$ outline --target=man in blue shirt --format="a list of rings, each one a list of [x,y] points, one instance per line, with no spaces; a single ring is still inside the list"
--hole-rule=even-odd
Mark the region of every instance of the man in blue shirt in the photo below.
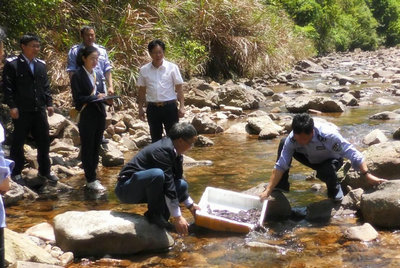
[[[79,50],[86,46],[94,46],[99,52],[99,60],[95,70],[99,71],[103,76],[103,80],[106,79],[107,89],[107,93],[110,95],[114,94],[112,79],[111,71],[112,67],[110,62],[108,56],[106,49],[102,46],[95,43],[96,40],[94,28],[90,26],[85,26],[81,28],[80,32],[83,43],[74,45],[69,51],[68,54],[67,71],[71,77],[74,72],[78,70],[78,66],[76,62],[76,58]]]
[[[299,114],[294,116],[292,123],[292,131],[287,138],[283,138],[280,143],[278,151],[278,159],[273,170],[269,183],[264,192],[260,194],[260,198],[264,200],[269,197],[271,193],[275,188],[287,192],[290,186],[288,181],[290,165],[293,157],[301,163],[317,171],[316,177],[326,183],[328,191],[328,197],[336,201],[341,201],[343,198],[343,194],[336,172],[343,165],[343,157],[350,160],[354,169],[359,170],[361,175],[364,175],[369,184],[376,185],[386,181],[375,176],[369,173],[368,168],[361,153],[351,144],[345,139],[341,135],[332,125],[319,123],[315,124],[313,119],[307,114]]]

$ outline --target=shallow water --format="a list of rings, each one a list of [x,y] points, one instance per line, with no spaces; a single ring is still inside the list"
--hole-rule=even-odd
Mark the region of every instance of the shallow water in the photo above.
[[[304,220],[296,221],[292,220],[268,223],[266,233],[255,232],[245,235],[220,233],[199,229],[190,235],[182,238],[172,233],[177,243],[168,253],[148,254],[141,254],[110,259],[106,258],[77,260],[71,267],[202,267],[400,267],[400,230],[378,230],[380,235],[378,240],[368,243],[344,240],[341,235],[344,229],[359,224],[355,216],[346,218],[332,218],[328,224],[313,224]],[[246,190],[268,180],[272,168],[276,159],[276,150],[280,139],[268,140],[258,140],[257,136],[218,134],[207,136],[214,141],[215,146],[203,148],[194,148],[187,154],[197,160],[213,160],[213,166],[195,167],[185,170],[185,176],[189,183],[192,198],[198,202],[205,188],[210,186],[238,191]],[[62,194],[54,200],[39,200],[33,203],[23,201],[17,206],[7,208],[7,224],[10,229],[21,232],[38,223],[46,221],[51,222],[54,216],[69,210],[96,210],[109,209],[132,212],[142,214],[146,209],[146,205],[123,205],[118,202],[113,192],[119,168],[101,169],[99,173],[103,183],[109,190],[106,196],[98,197],[89,194],[83,190],[83,175],[61,180],[75,188],[72,193]],[[381,111],[400,108],[400,105],[382,106],[371,105],[359,108],[352,108],[341,114],[327,114],[320,117],[334,123],[340,127],[342,135],[362,150],[366,148],[361,142],[362,138],[374,128],[383,129],[389,138],[399,124],[395,121],[384,121],[368,120],[369,116]],[[291,191],[287,196],[292,206],[301,210],[310,203],[326,199],[326,191],[316,193],[309,190],[312,184],[322,182],[304,180],[311,170],[294,162],[291,171]],[[266,248],[254,248],[246,246],[250,242],[262,242],[281,247],[276,249]],[[311,87],[320,81],[309,77],[304,82]],[[189,213],[184,209],[184,216],[193,221]],[[278,91],[284,90],[281,86],[273,90]],[[388,85],[377,84],[382,88]],[[128,160],[132,155],[125,155]],[[372,81],[368,86],[374,86]]]

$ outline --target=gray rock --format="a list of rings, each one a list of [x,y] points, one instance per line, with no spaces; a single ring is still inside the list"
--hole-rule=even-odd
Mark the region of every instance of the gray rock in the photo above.
[[[353,95],[349,93],[345,93],[345,95],[344,93],[340,100],[344,105],[349,106],[356,106],[358,105],[358,101],[357,100]]]
[[[282,127],[274,123],[272,119],[267,115],[263,115],[265,116],[255,117],[249,117],[247,121],[247,128],[250,134],[259,134],[263,129],[268,128],[274,130],[278,132],[283,130]]]
[[[369,223],[365,223],[361,226],[357,226],[351,227],[345,230],[344,234],[345,238],[352,240],[364,241],[366,242],[374,240],[378,238],[378,233]]]
[[[300,96],[296,98],[286,102],[286,107],[289,112],[294,113],[300,113],[307,112],[309,108],[323,112],[343,112],[344,108],[341,103],[338,102],[327,97],[318,96],[310,97]]]
[[[247,134],[248,132],[246,130],[247,123],[245,122],[241,122],[230,126],[228,129],[224,131],[224,134]]]
[[[226,105],[240,107],[243,109],[255,109],[259,108],[260,103],[266,100],[265,96],[260,92],[249,87],[233,84],[227,84],[219,90],[219,105],[223,104]]]
[[[68,138],[73,140],[73,145],[75,146],[79,146],[80,144],[80,137],[78,128],[75,124],[70,121],[67,121],[68,123],[63,132],[62,138]]]
[[[273,139],[279,136],[280,135],[280,131],[279,131],[274,127],[273,126],[271,127],[269,126],[262,129],[259,134],[258,139],[262,140],[266,140]],[[283,130],[282,127],[279,126],[280,129]]]
[[[298,63],[295,68],[300,71],[311,73],[320,73],[324,71],[324,68],[321,66],[309,60],[303,60],[299,62]]]
[[[365,221],[375,226],[378,226],[386,228],[400,228],[400,180],[392,180],[394,181],[385,182],[378,186],[376,191],[362,194],[361,205],[361,212]]]
[[[198,135],[198,138],[195,143],[194,146],[199,147],[204,147],[213,146],[214,144],[214,142],[210,139],[202,135]]]
[[[27,229],[25,232],[26,235],[34,236],[39,238],[52,244],[56,243],[55,242],[55,239],[54,230],[52,225],[46,222],[42,222],[44,223],[37,224]]]
[[[64,129],[68,124],[68,121],[63,115],[55,113],[52,116],[48,117],[49,128],[49,132],[50,136],[57,137]]]
[[[102,144],[101,147],[100,154],[102,158],[102,165],[106,167],[118,166],[124,164],[124,156],[122,152],[118,149],[115,143],[110,141],[108,144]]]
[[[344,197],[341,203],[341,206],[346,209],[356,210],[356,211],[360,209],[360,204],[362,195],[364,192],[364,190],[360,188],[358,188],[348,192]]]
[[[266,216],[266,220],[280,220],[289,218],[292,212],[291,206],[289,202],[283,193],[279,191],[272,191],[271,196],[268,201],[267,208]]]
[[[328,222],[330,219],[333,212],[333,209],[335,205],[333,201],[329,199],[328,199],[318,202],[312,203],[307,206],[307,211],[306,220],[310,221],[311,222]]]
[[[202,114],[204,115],[196,115],[193,119],[191,123],[195,128],[196,129],[198,134],[213,134],[223,132],[224,130],[221,126],[217,125],[214,121],[210,119],[208,115]]]
[[[386,111],[385,112],[381,112],[373,115],[369,117],[370,119],[381,120],[399,120],[400,118],[400,114],[394,112]]]
[[[357,82],[355,78],[339,74],[334,74],[333,77],[335,79],[339,82],[339,85],[356,84],[357,84]]]
[[[363,138],[362,142],[367,145],[372,145],[380,143],[387,142],[388,140],[384,133],[380,130],[378,129],[376,129],[372,131]]]
[[[72,251],[75,255],[82,256],[102,256],[106,254],[114,254],[123,255],[134,254],[141,251],[166,250],[174,244],[172,237],[164,230],[160,229],[157,225],[149,224],[143,216],[127,213],[108,211],[88,211],[84,212],[72,211],[57,215],[54,219],[54,226],[57,245],[64,251]]]
[[[18,184],[13,181],[10,181],[10,188],[3,196],[3,201],[5,206],[10,206],[16,204],[16,203],[24,198],[24,187]]]
[[[243,109],[239,107],[229,106],[224,105],[220,105],[221,112],[222,111],[226,111],[236,115],[242,115],[243,113]]]
[[[400,140],[400,128],[398,128],[393,134],[393,139],[398,140]]]

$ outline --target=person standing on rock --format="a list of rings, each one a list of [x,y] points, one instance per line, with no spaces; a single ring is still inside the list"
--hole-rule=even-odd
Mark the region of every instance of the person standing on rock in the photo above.
[[[50,89],[50,84],[47,73],[45,62],[36,58],[40,50],[40,42],[39,37],[34,34],[29,33],[22,36],[20,40],[20,44],[22,52],[19,56],[6,59],[6,61],[3,72],[3,86],[5,103],[10,107],[10,113],[14,126],[13,137],[10,153],[10,158],[15,162],[15,166],[12,172],[12,179],[23,186],[25,182],[21,175],[24,164],[24,144],[27,136],[30,132],[37,144],[37,159],[39,166],[39,171],[38,176],[53,184],[58,183],[58,178],[50,169],[49,146],[50,148],[49,127],[46,111],[47,110],[48,116],[52,116],[54,111]]]
[[[163,130],[163,125],[167,134],[173,124],[178,122],[180,118],[184,117],[185,113],[183,87],[183,80],[177,65],[164,59],[165,43],[157,39],[152,41],[148,45],[148,51],[153,61],[145,65],[140,68],[139,76],[137,81],[138,91],[138,100],[139,118],[144,121],[145,115],[144,107],[147,103],[146,113],[151,135],[152,142],[155,142],[162,138]],[[177,107],[177,99],[179,102],[179,110]]]
[[[106,95],[102,80],[101,73],[95,68],[98,63],[100,53],[95,46],[87,46],[78,51],[77,64],[80,68],[71,76],[71,85],[73,98],[76,110],[80,111],[78,125],[81,143],[81,160],[87,182],[85,186],[89,189],[100,192],[105,190],[104,187],[97,178],[96,171],[99,160],[99,152],[105,125],[106,112],[103,103],[106,103],[103,99]]]
[[[288,193],[290,185],[288,181],[290,165],[293,157],[298,161],[316,171],[316,177],[325,182],[328,190],[328,197],[337,202],[343,200],[343,192],[336,173],[343,164],[343,158],[350,159],[354,169],[359,170],[361,175],[365,176],[367,182],[373,185],[377,185],[387,180],[378,178],[370,173],[362,155],[356,148],[340,135],[338,131],[330,125],[321,123],[315,124],[313,119],[307,114],[298,114],[294,116],[292,123],[292,130],[288,137],[281,139],[278,150],[278,158],[267,186],[260,196],[261,200],[267,199],[274,189],[286,192]]]
[[[80,34],[82,39],[82,43],[72,46],[68,53],[67,71],[71,79],[74,72],[78,71],[79,67],[77,61],[78,51],[86,46],[93,46],[97,49],[99,54],[98,63],[95,68],[101,75],[102,81],[106,82],[104,86],[106,95],[114,95],[113,83],[112,76],[112,67],[109,59],[108,54],[104,46],[99,45],[95,43],[96,39],[95,31],[93,27],[89,26],[83,26],[80,31]],[[107,145],[108,140],[102,137],[102,143]]]
[[[188,234],[188,224],[185,218],[181,214],[179,203],[183,203],[191,212],[194,217],[195,211],[201,208],[193,202],[188,193],[188,185],[183,176],[183,158],[182,154],[192,147],[197,138],[197,133],[194,127],[188,123],[176,123],[171,128],[167,136],[158,141],[147,146],[143,149],[128,163],[123,167],[119,174],[115,192],[121,202],[131,204],[148,203],[148,210],[145,215],[149,222],[157,225],[162,228],[170,229],[173,226],[167,221],[172,214],[175,229],[180,234]]]
[[[12,168],[14,166],[14,162],[4,158],[4,153],[2,149],[1,144],[5,138],[4,129],[0,123],[0,193],[3,194],[9,190],[10,177]],[[1,268],[5,267],[5,258],[4,235],[4,228],[6,227],[5,218],[5,210],[2,198],[0,194],[0,266]],[[0,26],[0,62],[2,61],[4,56],[3,41],[5,37],[5,34],[2,28]]]

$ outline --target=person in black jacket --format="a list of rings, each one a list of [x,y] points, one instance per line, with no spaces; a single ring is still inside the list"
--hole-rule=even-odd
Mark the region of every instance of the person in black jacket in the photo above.
[[[144,203],[148,203],[148,211],[144,214],[148,220],[162,228],[171,228],[172,226],[168,221],[170,214],[174,219],[174,223],[176,230],[179,234],[188,234],[188,224],[185,218],[181,214],[179,203],[183,203],[191,212],[195,216],[195,210],[200,209],[198,205],[194,204],[188,193],[188,185],[183,178],[183,159],[182,154],[192,147],[197,138],[197,133],[195,129],[191,124],[185,123],[176,123],[171,128],[167,136],[160,140],[147,146],[143,149],[128,163],[123,167],[119,174],[115,192],[121,202],[133,204]]]
[[[99,54],[98,50],[92,46],[83,47],[78,53],[77,62],[79,69],[71,76],[71,86],[75,108],[80,111],[78,126],[80,135],[81,145],[81,156],[82,164],[87,182],[86,187],[96,191],[104,191],[105,189],[96,177],[96,171],[99,160],[99,151],[105,125],[106,112],[103,104],[105,95],[104,85],[102,75],[95,68],[98,62]]]
[[[49,131],[49,126],[46,113],[46,109],[50,117],[54,112],[50,88],[50,83],[47,74],[45,62],[36,58],[40,50],[40,42],[38,37],[33,34],[24,34],[20,40],[20,44],[22,52],[18,57],[8,58],[4,67],[3,74],[3,82],[4,98],[6,103],[10,109],[10,115],[14,123],[13,139],[10,152],[10,158],[16,163],[12,173],[12,179],[18,183],[25,184],[21,174],[24,164],[24,155],[23,146],[27,135],[31,133],[37,145],[38,152],[37,159],[39,166],[39,172],[38,176],[43,178],[52,183],[57,183],[58,179],[56,175],[50,171],[49,146],[50,146]]]

